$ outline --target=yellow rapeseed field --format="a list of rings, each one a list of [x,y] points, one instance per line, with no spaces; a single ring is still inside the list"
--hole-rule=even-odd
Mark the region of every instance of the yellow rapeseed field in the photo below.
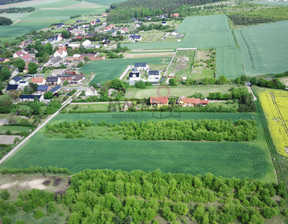
[[[279,90],[270,90],[264,92],[260,94],[260,101],[265,114],[267,120],[270,133],[277,150],[282,156],[288,157],[288,92]]]

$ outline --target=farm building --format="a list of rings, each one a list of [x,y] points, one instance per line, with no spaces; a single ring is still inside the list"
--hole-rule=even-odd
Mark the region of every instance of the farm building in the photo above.
[[[198,98],[189,98],[181,97],[177,100],[177,104],[180,106],[185,107],[194,107],[200,105],[207,105],[209,102],[209,100],[202,100]]]
[[[169,101],[168,97],[150,97],[150,104],[151,106],[155,106],[159,107],[166,106],[168,105]]]

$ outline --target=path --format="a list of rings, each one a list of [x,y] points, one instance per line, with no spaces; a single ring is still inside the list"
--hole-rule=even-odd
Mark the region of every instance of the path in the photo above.
[[[121,81],[123,79],[129,70],[133,68],[133,66],[129,65],[128,65],[126,69],[119,78]]]
[[[256,101],[257,101],[257,98],[254,94],[251,88],[251,86],[246,85],[248,89],[249,93],[251,93],[253,96],[253,100]]]
[[[17,145],[7,154],[0,160],[0,166],[3,163],[12,155],[23,145],[32,137],[43,127],[56,116],[57,116],[62,109],[70,103],[71,103],[72,99],[75,96],[77,96],[82,92],[79,90],[71,96],[64,102],[62,103],[62,107],[58,110],[52,115],[51,115],[41,124],[28,136],[22,141]]]
[[[132,103],[132,101],[106,101],[102,102],[83,102],[79,103],[75,102],[70,104],[73,105],[77,105],[75,104],[81,105],[96,104],[102,104],[117,103]]]

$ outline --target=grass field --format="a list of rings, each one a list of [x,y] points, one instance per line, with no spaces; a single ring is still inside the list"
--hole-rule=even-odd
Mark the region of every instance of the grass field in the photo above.
[[[251,27],[237,30],[235,33],[239,43],[243,60],[244,70],[246,74],[251,76],[265,74],[271,74],[280,73],[284,72],[288,70],[287,58],[288,54],[288,41],[287,43],[288,31],[287,27],[288,25],[288,21],[280,21],[282,22],[273,23]]]
[[[196,174],[203,174],[209,172],[226,177],[249,177],[266,181],[275,181],[275,175],[267,149],[266,144],[261,135],[261,125],[258,125],[259,133],[259,137],[257,141],[248,143],[208,142],[180,142],[150,141],[101,140],[79,139],[55,139],[44,137],[43,133],[44,129],[39,132],[12,157],[1,166],[4,167],[15,168],[41,165],[42,166],[47,166],[68,167],[73,173],[87,168],[96,169],[119,169],[127,171],[138,169],[146,171],[150,171],[158,168],[165,172],[176,172]],[[128,121],[133,120],[137,122],[154,119],[159,116],[152,113],[144,112],[142,113],[120,113],[88,114],[62,114],[53,119],[52,123],[64,121],[90,120],[96,123],[105,120],[111,123],[118,123],[123,120]],[[180,116],[170,118],[179,120],[192,119],[230,119],[234,120],[243,119],[252,119],[253,116],[258,121],[257,114],[244,113],[238,114],[192,113],[181,113]]]
[[[234,79],[244,74],[242,67],[242,62],[240,52],[238,48],[218,48],[216,52],[216,64],[217,62],[216,71],[216,77],[221,77],[219,76],[224,75],[229,79]]]
[[[264,111],[266,119],[268,122],[269,131],[273,140],[275,146],[278,152],[283,156],[288,157],[288,126],[287,128],[288,122],[288,100],[287,102],[288,94],[286,91],[274,90],[268,90],[261,93],[260,96],[260,101]]]
[[[4,125],[6,126],[0,126],[0,134],[5,134],[6,131],[11,131],[12,134],[18,134],[22,132],[23,131],[24,131],[28,132],[31,128],[32,127],[22,126],[8,126]]]
[[[196,92],[198,93],[202,93],[206,98],[210,92],[217,92],[228,93],[230,88],[234,86],[230,85],[224,86],[220,86],[214,85],[216,86],[192,86],[184,87],[186,86],[170,87],[155,87],[157,86],[148,87],[145,89],[129,88],[126,94],[127,99],[128,98],[137,98],[141,99],[143,98],[147,98],[151,96],[176,96],[180,97],[181,96],[188,96],[192,95]]]
[[[117,78],[124,72],[128,65],[134,65],[134,63],[141,62],[145,62],[149,64],[160,65],[166,64],[168,65],[170,58],[142,58],[140,59],[123,59],[111,60],[95,61],[87,63],[80,71],[81,71],[85,74],[93,72],[95,75],[94,80],[93,78],[92,82],[100,83],[103,82]]]

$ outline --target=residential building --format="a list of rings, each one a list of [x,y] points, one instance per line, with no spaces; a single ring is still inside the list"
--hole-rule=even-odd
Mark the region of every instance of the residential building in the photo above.
[[[44,66],[48,67],[49,66],[54,67],[58,67],[63,64],[63,60],[64,61],[62,57],[58,56],[56,57],[54,57],[50,58],[50,59]]]
[[[209,100],[202,100],[198,98],[186,98],[183,96],[181,97],[177,100],[177,104],[180,106],[185,107],[194,107],[199,105],[203,105],[204,106],[208,104],[209,102]]]
[[[80,44],[78,43],[70,43],[69,42],[68,47],[71,47],[73,49],[80,48]]]
[[[161,75],[159,71],[155,70],[151,70],[149,71],[147,77],[148,75],[148,82],[150,82],[154,84],[155,84],[161,79]]]
[[[98,96],[99,95],[97,90],[92,86],[90,86],[85,92],[85,96]]]
[[[61,86],[59,85],[56,86],[50,89],[50,92],[54,93],[52,94],[59,92],[61,88]]]
[[[129,75],[129,81],[140,81],[141,80],[140,73],[138,72],[130,72]]]
[[[55,57],[60,56],[61,58],[65,58],[68,54],[67,49],[66,47],[58,47],[58,51],[57,49],[53,56]]]
[[[25,53],[25,51],[24,53],[21,49],[20,51],[18,51],[13,54],[13,58],[21,58]]]
[[[18,83],[19,87],[19,88],[23,89],[29,85],[30,84],[26,81],[23,80]]]
[[[142,37],[143,36],[134,34],[129,36],[129,40],[132,41],[136,42],[137,41],[142,40]]]
[[[43,85],[47,82],[46,81],[43,77],[34,77],[33,79],[32,77],[31,83],[37,84],[39,85]]]
[[[149,68],[148,64],[146,63],[135,63],[134,65],[134,69],[139,70],[148,70]]]
[[[91,41],[90,40],[86,40],[81,44],[84,48],[89,49],[95,47],[93,46]]]
[[[22,77],[18,76],[16,76],[10,80],[9,83],[11,85],[15,85],[19,83],[22,79]]]
[[[163,106],[167,106],[169,102],[169,98],[167,97],[150,97],[150,105],[153,106],[161,107]]]
[[[0,57],[0,63],[6,63],[10,61],[10,59],[6,58],[4,58]]]
[[[38,97],[38,99],[40,102],[44,100],[44,96],[42,95],[20,95],[19,101],[23,101],[21,102],[26,101],[34,101],[36,97],[37,99]]]
[[[61,83],[61,79],[59,77],[55,76],[50,76],[52,77],[47,77],[46,80],[46,84],[51,85],[59,85]]]
[[[39,85],[37,88],[37,93],[39,94],[43,94],[49,90],[49,86],[47,85]]]
[[[14,89],[14,91],[18,89],[19,85],[18,87],[18,84],[13,85],[9,84],[8,83],[6,90],[7,91],[13,91]]]

